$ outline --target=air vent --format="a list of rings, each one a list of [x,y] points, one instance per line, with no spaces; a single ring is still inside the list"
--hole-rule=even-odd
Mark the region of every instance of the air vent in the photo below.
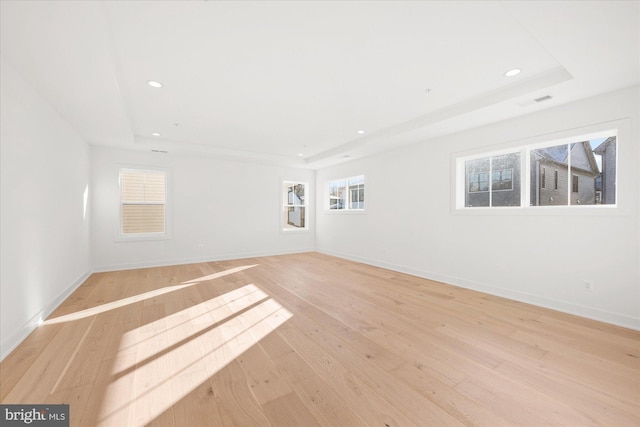
[[[157,153],[164,153],[164,154],[168,153],[168,151],[153,149],[150,151]]]
[[[546,101],[552,99],[552,96],[550,95],[545,95],[547,96],[543,96],[535,99],[533,100],[538,103],[541,102]]]

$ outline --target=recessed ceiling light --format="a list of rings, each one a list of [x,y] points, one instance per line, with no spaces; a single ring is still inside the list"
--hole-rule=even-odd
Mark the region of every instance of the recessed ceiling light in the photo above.
[[[303,153],[299,153],[298,156],[301,157],[305,155]]]
[[[160,136],[162,135],[156,132],[155,132],[151,134],[154,136]]]
[[[358,130],[357,133],[359,134],[363,134],[366,132],[363,130]]]
[[[151,80],[149,80],[148,83],[148,85],[153,87],[155,88],[159,88],[163,87],[163,84],[157,81]]]
[[[519,74],[521,71],[520,69],[514,68],[504,73],[504,76],[509,77],[515,76]]]

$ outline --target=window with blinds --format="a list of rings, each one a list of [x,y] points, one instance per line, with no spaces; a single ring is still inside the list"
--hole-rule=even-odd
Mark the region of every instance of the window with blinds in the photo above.
[[[163,234],[166,230],[166,216],[165,212],[166,194],[166,173],[161,171],[122,169],[120,173],[121,226],[121,235],[136,235]]]

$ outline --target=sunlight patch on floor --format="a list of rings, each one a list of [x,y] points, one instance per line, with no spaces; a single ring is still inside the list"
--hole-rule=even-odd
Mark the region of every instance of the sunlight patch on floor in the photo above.
[[[185,282],[180,285],[169,286],[122,299],[90,308],[54,318],[42,322],[43,325],[48,325],[77,320],[95,315],[152,298],[183,289],[187,287],[196,285],[203,282],[232,274],[257,266],[258,264],[236,267],[216,273]]]
[[[204,276],[194,279],[186,281],[181,283],[181,285],[190,285],[195,284],[214,279],[239,272],[244,270],[258,266],[260,264],[256,264],[252,265],[248,265],[236,267],[219,272]]]
[[[291,313],[253,284],[249,285],[132,330],[123,336],[113,369],[112,381],[106,390],[98,420],[98,425],[139,426],[148,424],[252,346],[292,317]]]
[[[161,318],[124,334],[121,339],[118,354],[123,354],[129,352],[136,352],[136,363],[111,372],[116,375],[143,363],[149,358],[160,355],[174,347],[181,345],[188,346],[200,335],[204,334],[209,330],[218,325],[237,313],[268,298],[268,295],[253,284],[249,284],[222,295]]]

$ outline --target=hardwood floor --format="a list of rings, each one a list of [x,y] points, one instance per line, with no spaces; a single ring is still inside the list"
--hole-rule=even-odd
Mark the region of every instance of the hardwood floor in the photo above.
[[[618,327],[316,253],[302,254],[93,274],[55,313],[0,364],[0,399],[2,403],[69,403],[71,425],[78,426],[382,426],[509,426],[513,425],[614,426],[640,426],[640,332]]]

